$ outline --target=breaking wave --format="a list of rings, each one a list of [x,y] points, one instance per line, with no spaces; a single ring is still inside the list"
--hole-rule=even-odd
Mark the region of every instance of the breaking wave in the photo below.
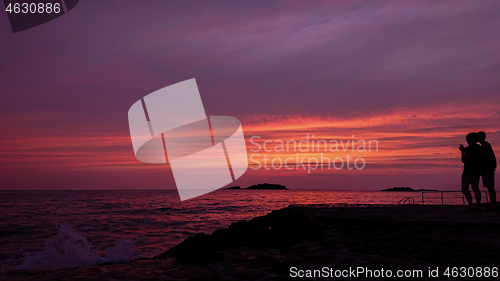
[[[45,240],[45,244],[41,251],[35,253],[34,255],[26,256],[22,264],[16,267],[16,269],[27,269],[31,270],[46,269],[63,269],[81,267],[94,266],[105,263],[117,263],[128,262],[134,260],[134,242],[131,240],[121,239],[116,242],[114,246],[105,249],[106,256],[102,256],[96,253],[96,250],[91,248],[91,243],[89,243],[86,237],[73,230],[69,225],[63,223],[57,225],[58,233],[51,238]]]

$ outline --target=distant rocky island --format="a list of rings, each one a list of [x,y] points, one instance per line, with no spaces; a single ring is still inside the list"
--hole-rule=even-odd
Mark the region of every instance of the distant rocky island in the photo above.
[[[409,187],[395,187],[391,188],[382,190],[381,191],[401,192],[413,192],[430,191],[437,191],[439,190],[423,189],[414,190],[413,188]]]
[[[288,190],[284,185],[267,183],[265,183],[261,184],[253,185],[245,189],[256,189],[273,190]]]
[[[267,183],[260,183],[243,189],[255,190],[289,190],[284,185]],[[232,190],[238,190],[242,189],[240,186],[232,186],[225,189]]]

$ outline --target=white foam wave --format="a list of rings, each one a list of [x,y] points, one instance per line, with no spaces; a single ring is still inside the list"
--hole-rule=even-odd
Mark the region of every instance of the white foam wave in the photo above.
[[[17,266],[16,269],[28,269],[32,270],[43,269],[62,269],[78,267],[95,266],[104,263],[110,262],[117,263],[126,262],[134,260],[134,244],[132,240],[119,239],[113,247],[109,247],[105,249],[106,257],[96,254],[95,250],[91,249],[91,245],[88,241],[86,237],[76,232],[68,224],[57,224],[58,233],[53,237],[45,240],[45,244],[42,250],[32,255],[26,257],[21,265]]]

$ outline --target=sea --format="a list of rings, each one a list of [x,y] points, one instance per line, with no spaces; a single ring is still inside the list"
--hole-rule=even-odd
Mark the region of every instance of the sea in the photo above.
[[[318,190],[218,190],[199,197],[184,201],[179,201],[176,190],[88,190],[52,191],[0,191],[0,272],[18,269],[56,269],[92,266],[110,262],[117,263],[130,261],[139,258],[149,258],[162,253],[192,235],[202,232],[209,234],[217,229],[227,227],[233,222],[250,219],[293,204],[397,204],[405,197],[412,198],[419,204],[421,192],[342,191]],[[426,204],[441,204],[440,194],[427,195]],[[462,199],[457,198],[452,202],[447,200],[447,204],[462,204]],[[404,203],[412,203],[410,198]]]

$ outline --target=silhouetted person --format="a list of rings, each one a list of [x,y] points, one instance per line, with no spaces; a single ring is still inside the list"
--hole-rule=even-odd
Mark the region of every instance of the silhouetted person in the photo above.
[[[492,212],[498,212],[499,210],[496,200],[496,192],[494,186],[495,186],[494,175],[495,171],[497,167],[497,163],[496,158],[494,152],[490,143],[486,141],[486,133],[482,131],[477,133],[479,142],[483,148],[485,153],[485,169],[482,174],[482,178],[483,186],[487,188],[488,190],[490,201],[490,205],[483,211]]]
[[[480,211],[481,195],[479,188],[479,179],[484,169],[483,167],[484,163],[484,151],[482,147],[477,143],[478,137],[476,133],[470,133],[466,135],[466,140],[469,146],[465,147],[461,144],[459,148],[462,153],[461,155],[461,159],[464,164],[463,174],[462,175],[462,184],[461,188],[464,195],[470,207],[469,206],[468,210],[473,211]],[[471,194],[469,190],[469,185],[474,192],[476,201],[476,207],[473,207],[473,202]]]

